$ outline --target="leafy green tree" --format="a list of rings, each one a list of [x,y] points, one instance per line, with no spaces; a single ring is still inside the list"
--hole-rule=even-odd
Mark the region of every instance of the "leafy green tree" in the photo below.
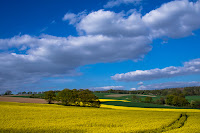
[[[12,91],[8,90],[7,90],[4,95],[11,95],[12,93]]]
[[[145,102],[147,103],[151,103],[153,99],[151,98],[153,97],[145,97]]]
[[[164,97],[161,97],[154,102],[157,104],[165,104],[165,100]]]
[[[61,101],[62,103],[62,104],[66,105],[70,105],[70,101],[72,100],[70,100],[72,97],[71,90],[67,89],[63,89],[65,90],[60,91],[57,96],[57,98],[56,96],[57,101]]]
[[[166,104],[171,105],[172,105],[172,100],[173,102],[174,95],[167,95],[166,100]]]
[[[132,97],[132,101],[135,102],[140,102],[140,98],[137,96],[133,95]]]
[[[25,90],[24,92],[23,90],[22,94],[26,94]]]
[[[45,94],[45,98],[44,96],[45,100],[47,100],[50,105],[52,102],[53,101],[56,99],[56,95],[54,91],[48,91],[43,94]]]
[[[180,95],[168,95],[166,99],[166,104],[170,105],[179,106],[187,106],[189,103],[182,94],[178,94]]]
[[[92,93],[93,92],[87,89],[85,90],[80,90],[79,97],[81,101],[81,102],[83,105],[84,106],[100,107],[100,102],[97,96],[96,96]]]
[[[174,97],[172,101],[172,105],[177,106],[185,106],[189,104],[189,103],[184,97],[178,96],[174,96]]]

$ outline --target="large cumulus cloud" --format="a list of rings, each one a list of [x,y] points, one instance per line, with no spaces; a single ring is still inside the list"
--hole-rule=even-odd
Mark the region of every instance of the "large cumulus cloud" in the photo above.
[[[151,50],[151,46],[147,44],[150,44],[150,40],[146,38],[141,36],[132,38],[127,37],[125,38],[120,38],[110,37],[102,35],[91,35],[76,37],[57,37],[53,36],[45,35],[39,37],[35,37],[27,35],[17,36],[9,39],[0,39],[0,49],[6,51],[0,54],[0,60],[1,64],[0,69],[1,78],[0,81],[1,87],[9,87],[9,85],[15,82],[20,84],[30,80],[32,81],[36,81],[43,77],[53,76],[57,76],[70,75],[75,74],[75,69],[80,66],[88,64],[92,64],[100,62],[114,62],[114,61],[131,59],[136,60],[141,58]]]

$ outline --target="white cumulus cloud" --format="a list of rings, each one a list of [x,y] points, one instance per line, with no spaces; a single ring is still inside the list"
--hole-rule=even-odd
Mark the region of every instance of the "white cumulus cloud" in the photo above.
[[[200,1],[194,2],[190,2],[187,0],[177,0],[162,5],[161,7],[151,11],[145,15],[144,15],[142,19],[146,25],[151,31],[151,33],[150,33],[153,38],[157,38],[165,36],[172,38],[177,38],[184,37],[190,35],[192,35],[192,31],[198,29],[200,26]]]
[[[43,77],[61,76],[74,74],[77,67],[88,64],[93,64],[101,62],[105,63],[108,62],[114,62],[114,61],[131,59],[136,60],[141,58],[151,50],[150,41],[144,37],[126,38],[121,38],[109,37],[101,35],[92,35],[76,37],[60,37],[45,35],[37,37],[26,35],[21,36],[16,36],[12,38],[8,39],[0,39],[0,50],[5,50],[6,52],[0,54],[0,71],[1,77],[3,77],[0,81],[1,88],[9,88],[10,83],[16,88],[13,83],[15,82],[19,84],[29,80],[29,76],[31,78],[31,82],[39,80]],[[18,52],[25,52],[25,54],[21,54]],[[12,49],[18,49],[15,51]],[[21,47],[26,47],[22,49]],[[123,42],[123,46],[121,45]]]
[[[200,58],[196,59],[187,62],[186,61],[182,67],[178,67],[172,66],[161,69],[157,68],[156,69],[144,70],[138,70],[130,72],[119,74],[117,74],[113,76],[112,77],[113,80],[122,81],[139,81],[150,80],[163,78],[167,78],[172,77],[185,75],[198,74],[200,73]]]
[[[125,14],[121,13],[117,13],[110,11],[99,10],[94,12],[93,12],[84,17],[77,26],[77,29],[86,32],[86,34],[93,35],[102,34],[107,36],[130,37],[143,36],[147,37],[149,32],[147,27],[145,25],[141,18],[141,14],[134,12],[130,15],[129,16],[125,16]]]
[[[145,83],[142,82],[140,82],[136,85],[143,85]]]

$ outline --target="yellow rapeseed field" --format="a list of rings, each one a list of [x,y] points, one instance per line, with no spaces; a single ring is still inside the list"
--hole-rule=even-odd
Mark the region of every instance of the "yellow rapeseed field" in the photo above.
[[[187,113],[188,117],[186,122],[185,123],[183,127],[173,130],[166,132],[167,133],[200,133],[200,113]]]
[[[169,125],[179,118],[182,112],[175,111],[168,111],[150,110],[146,109],[142,110],[135,110],[119,109],[99,108],[83,107],[65,106],[53,104],[38,104],[22,103],[18,103],[0,102],[0,132],[38,132],[71,132],[100,132],[105,133],[110,132],[114,133],[121,132],[127,132],[156,131],[156,129],[160,129]],[[183,127],[178,130],[182,131],[187,130],[191,127],[190,123],[191,123],[197,126],[190,129],[195,131],[199,128],[198,125],[198,120],[200,116],[198,112],[196,113],[188,113],[189,115],[188,119]]]
[[[116,101],[127,102],[131,102],[127,100],[122,100],[110,99],[98,99],[102,102],[112,101]]]

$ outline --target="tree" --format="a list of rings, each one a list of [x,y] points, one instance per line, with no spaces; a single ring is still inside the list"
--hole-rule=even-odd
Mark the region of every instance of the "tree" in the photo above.
[[[25,90],[24,92],[23,90],[22,94],[26,94]]]
[[[167,95],[166,100],[166,104],[171,105],[172,105],[172,100],[173,102],[174,95]]]
[[[168,95],[166,99],[166,104],[170,105],[179,106],[187,106],[189,103],[182,94],[178,94],[180,95]]]
[[[189,104],[189,103],[184,97],[178,96],[174,96],[174,97],[172,101],[172,105],[177,106],[185,106]]]
[[[79,97],[81,101],[81,102],[83,105],[84,106],[99,107],[100,107],[100,102],[97,96],[96,96],[92,93],[93,92],[87,89],[85,90],[80,90]]]
[[[45,95],[45,100],[47,100],[49,104],[51,104],[53,100],[54,101],[56,98],[56,96],[54,91],[48,91],[44,93]]]
[[[11,95],[12,93],[12,91],[8,90],[7,90],[4,95]]]
[[[159,98],[161,99],[157,99],[155,103],[158,104],[165,104],[165,99],[162,97]]]
[[[140,100],[140,97],[133,95],[132,97],[132,101],[135,102],[140,102],[141,98]]]
[[[193,99],[190,104],[192,108],[200,108],[200,100],[194,101]]]
[[[153,99],[151,98],[153,97],[145,97],[145,102],[147,103],[151,103]]]
[[[71,105],[72,101],[75,101],[73,100],[72,91],[68,89],[66,89],[62,90],[62,91],[58,93],[57,98],[56,96],[57,101],[61,101],[63,103],[61,104],[67,105]]]

